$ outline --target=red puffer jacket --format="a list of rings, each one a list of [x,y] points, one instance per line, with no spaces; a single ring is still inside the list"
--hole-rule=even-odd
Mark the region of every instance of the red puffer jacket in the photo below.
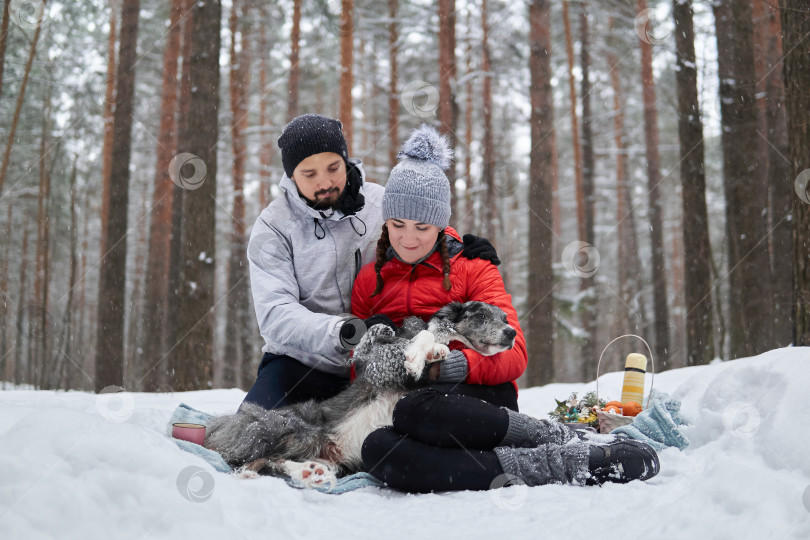
[[[451,342],[450,349],[461,349],[467,358],[469,371],[465,382],[471,384],[494,385],[513,382],[523,373],[527,365],[527,355],[525,339],[509,294],[505,290],[502,278],[495,265],[484,259],[468,259],[458,254],[451,258],[451,291],[446,291],[442,286],[443,276],[441,255],[436,251],[420,264],[414,266],[393,258],[382,267],[381,274],[385,284],[381,293],[371,298],[376,285],[376,276],[373,263],[364,266],[358,274],[353,287],[351,308],[354,315],[363,319],[381,313],[387,315],[399,326],[407,316],[415,315],[426,321],[443,306],[452,302],[482,301],[498,306],[506,313],[509,324],[516,329],[517,335],[512,349],[487,357],[465,347],[460,342]],[[444,232],[459,242],[460,238],[456,231],[449,227]]]

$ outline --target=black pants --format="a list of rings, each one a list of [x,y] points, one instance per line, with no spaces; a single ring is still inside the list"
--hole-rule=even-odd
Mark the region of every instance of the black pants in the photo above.
[[[272,409],[299,402],[306,401],[310,399],[325,400],[335,395],[347,387],[350,379],[329,374],[315,370],[288,356],[265,353],[260,364],[256,381],[243,401],[257,404],[267,409]]]
[[[393,426],[379,429],[371,433],[363,443],[362,454],[365,469],[390,486],[404,491],[415,492],[462,490],[487,490],[498,476],[503,474],[503,470],[493,450],[504,439],[508,426],[508,414],[501,406],[517,411],[517,394],[511,382],[496,386],[488,386],[461,384],[438,384],[410,392],[398,402],[394,410]]]

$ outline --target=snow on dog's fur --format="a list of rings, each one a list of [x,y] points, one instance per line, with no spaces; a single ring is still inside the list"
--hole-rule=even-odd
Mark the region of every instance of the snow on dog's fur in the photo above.
[[[220,453],[231,466],[239,467],[243,476],[266,474],[293,477],[310,486],[332,483],[340,476],[362,470],[361,447],[366,436],[377,428],[391,425],[394,405],[408,390],[429,384],[427,374],[428,364],[444,360],[449,351],[446,345],[454,339],[487,356],[512,348],[517,331],[507,324],[505,313],[498,307],[481,302],[472,301],[463,304],[456,302],[443,307],[427,323],[416,317],[408,317],[396,332],[387,325],[373,325],[354,350],[353,359],[358,378],[345,390],[326,401],[312,400],[271,410],[245,402],[235,414],[216,417],[208,423],[205,446]]]

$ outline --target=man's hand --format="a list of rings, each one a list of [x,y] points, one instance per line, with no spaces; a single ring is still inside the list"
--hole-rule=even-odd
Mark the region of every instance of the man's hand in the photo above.
[[[469,234],[465,234],[463,237],[464,248],[460,254],[469,259],[474,259],[478,258],[490,261],[497,267],[501,262],[494,247],[488,239]]]

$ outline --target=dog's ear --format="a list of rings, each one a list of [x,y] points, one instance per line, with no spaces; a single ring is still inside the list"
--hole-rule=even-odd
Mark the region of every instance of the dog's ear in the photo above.
[[[453,323],[457,323],[461,321],[464,311],[464,305],[459,302],[453,302],[446,305],[436,312],[435,317],[439,317],[450,321]]]

